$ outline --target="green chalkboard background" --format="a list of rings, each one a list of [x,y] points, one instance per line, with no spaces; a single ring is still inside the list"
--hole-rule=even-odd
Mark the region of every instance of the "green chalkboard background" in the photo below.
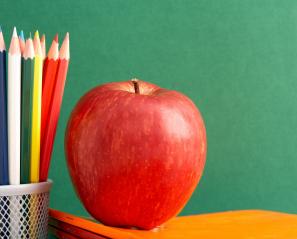
[[[126,80],[135,77],[158,84],[163,87],[180,91],[189,96],[194,101],[201,111],[206,123],[208,138],[208,151],[207,162],[202,180],[190,201],[182,212],[182,215],[238,209],[259,208],[297,213],[297,203],[297,1],[293,0],[178,0],[152,0],[148,1],[130,0],[87,0],[79,1],[69,0],[49,1],[1,0],[0,23],[4,31],[8,46],[13,25],[27,34],[39,29],[40,33],[46,32],[48,46],[56,31],[62,39],[67,30],[71,34],[71,61],[54,150],[50,174],[54,184],[51,195],[51,207],[61,210],[82,215],[87,215],[73,191],[65,162],[63,144],[66,123],[72,109],[80,97],[92,87],[106,82]]]

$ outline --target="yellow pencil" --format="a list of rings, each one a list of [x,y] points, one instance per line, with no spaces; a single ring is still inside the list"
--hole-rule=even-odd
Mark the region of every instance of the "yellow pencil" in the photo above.
[[[31,149],[30,172],[30,179],[31,183],[35,183],[39,182],[39,177],[40,155],[40,140],[41,118],[41,110],[42,88],[42,74],[43,58],[38,31],[36,31],[34,38],[34,48],[35,52],[34,67],[34,75],[33,90],[32,113]]]

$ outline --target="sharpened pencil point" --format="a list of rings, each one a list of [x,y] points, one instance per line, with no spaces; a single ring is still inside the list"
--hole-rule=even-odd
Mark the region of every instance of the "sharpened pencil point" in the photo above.
[[[52,59],[57,60],[59,56],[59,52],[58,45],[59,47],[58,38],[58,34],[56,34],[53,40],[49,50],[48,53],[47,57],[48,59]]]
[[[34,48],[33,43],[31,38],[30,38],[28,39],[27,40],[25,46],[24,54],[23,54],[25,59],[29,59],[27,58],[33,59],[34,57]]]
[[[25,41],[24,33],[22,29],[19,36],[21,40]]]
[[[0,32],[2,32],[2,29],[0,25]]]
[[[6,49],[5,47],[5,44],[3,36],[1,29],[0,27],[0,52],[4,52],[2,51]]]
[[[13,37],[18,37],[16,27],[14,27],[13,30]]]
[[[34,38],[39,38],[39,34],[38,29],[35,33]]]
[[[32,39],[32,35],[30,31],[29,38]]]
[[[58,33],[57,33],[54,38],[54,40],[57,44],[58,42]]]
[[[21,54],[20,43],[17,33],[16,27],[14,27],[12,37],[10,44],[9,51],[10,54]]]
[[[36,31],[34,37],[33,43],[34,47],[35,56],[42,56],[42,51],[41,44],[38,31]]]
[[[69,49],[69,33],[67,32],[62,44],[62,47],[61,45],[59,56],[60,54],[60,59],[64,59],[69,60],[70,56]]]

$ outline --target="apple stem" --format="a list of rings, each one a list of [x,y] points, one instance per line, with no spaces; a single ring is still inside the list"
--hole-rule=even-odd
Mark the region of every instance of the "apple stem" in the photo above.
[[[135,94],[139,94],[140,93],[139,84],[138,80],[136,79],[132,79],[132,82],[134,86]]]

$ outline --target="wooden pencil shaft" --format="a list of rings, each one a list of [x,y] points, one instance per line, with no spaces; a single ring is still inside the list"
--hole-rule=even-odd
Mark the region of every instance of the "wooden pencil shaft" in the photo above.
[[[34,60],[29,58],[27,59],[22,58],[22,98],[21,103],[22,107],[21,120],[21,183],[30,183],[30,172],[31,142],[32,120],[32,100],[33,94],[34,68]]]
[[[43,74],[43,81],[42,102],[42,108],[41,129],[41,144],[43,143],[44,135],[43,137],[44,133],[46,126],[47,126],[49,117],[48,116],[52,98],[55,84],[55,80],[58,66],[59,60],[49,59],[47,57],[44,63]]]
[[[21,58],[20,54],[13,54],[13,55],[9,53],[8,60],[8,85],[7,83],[8,89],[8,144],[9,166],[9,183],[13,185],[20,184],[20,131],[21,101]]]
[[[8,160],[7,129],[7,100],[6,89],[7,91],[6,84],[6,51],[2,51],[1,53],[0,51],[0,185],[6,185],[9,183],[8,172]]]

